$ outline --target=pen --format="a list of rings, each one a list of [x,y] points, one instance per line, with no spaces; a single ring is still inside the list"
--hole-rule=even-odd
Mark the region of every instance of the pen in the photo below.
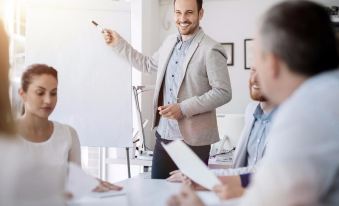
[[[104,32],[104,28],[99,25],[98,23],[93,20],[91,22],[95,27],[96,25],[96,27],[99,31],[103,33]]]

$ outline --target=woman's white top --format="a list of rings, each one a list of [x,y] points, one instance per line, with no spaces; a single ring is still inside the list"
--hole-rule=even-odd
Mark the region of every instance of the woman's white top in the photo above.
[[[25,151],[29,153],[34,160],[38,161],[47,165],[59,165],[57,166],[63,165],[67,168],[68,162],[73,162],[81,166],[81,158],[80,143],[76,131],[71,127],[67,125],[56,122],[53,122],[53,128],[54,126],[53,132],[50,138],[43,142],[33,142],[29,141],[22,137]]]
[[[43,206],[47,205],[52,206],[65,205],[64,194],[64,183],[66,176],[66,168],[60,165],[58,166],[50,164],[49,165],[31,158],[31,154],[27,151],[18,137],[12,137],[6,138],[5,135],[0,134],[0,149],[1,153],[0,158],[1,169],[0,170],[0,205],[31,206]]]
[[[19,175],[21,181],[15,181],[19,184],[14,187],[15,192],[20,198],[21,202],[16,201],[16,205],[43,206],[44,205],[62,205],[63,197],[60,198],[60,194],[63,195],[67,178],[68,163],[72,162],[80,166],[81,162],[80,145],[77,133],[73,128],[67,125],[56,122],[53,122],[53,131],[49,139],[43,142],[31,142],[22,137],[20,146],[25,156],[23,158],[29,162],[21,171]]]

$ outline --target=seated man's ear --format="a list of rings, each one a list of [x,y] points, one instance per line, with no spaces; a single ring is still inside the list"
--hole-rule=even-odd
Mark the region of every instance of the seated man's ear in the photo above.
[[[276,55],[272,53],[270,53],[266,55],[266,63],[267,68],[271,68],[268,70],[266,70],[273,79],[278,79],[281,74],[282,69],[285,67],[285,63]]]

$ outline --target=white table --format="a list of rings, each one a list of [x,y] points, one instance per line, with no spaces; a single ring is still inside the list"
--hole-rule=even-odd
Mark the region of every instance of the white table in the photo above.
[[[221,162],[216,160],[216,158],[210,158],[209,160],[208,167],[212,169],[227,169],[231,167],[232,166],[232,162]],[[152,160],[146,160],[134,158],[131,158],[130,160],[130,164],[132,165],[143,166],[143,171],[145,172],[149,172],[149,169],[152,165]],[[106,160],[106,164],[126,164],[126,158],[107,158]]]
[[[164,180],[160,180],[150,179],[150,173],[144,173],[136,177],[123,181],[118,184],[124,187],[125,195],[113,197],[105,198],[91,198],[87,197],[78,201],[67,204],[70,206],[85,206],[89,205],[94,206],[101,205],[134,206],[157,206],[166,205],[166,201],[170,196],[179,192],[181,185],[177,183],[171,183]]]
[[[125,195],[113,197],[105,198],[91,198],[87,197],[75,202],[69,203],[68,206],[104,206],[108,205],[127,206],[162,206],[166,205],[166,202],[171,195],[176,194],[180,191],[181,185],[180,183],[172,183],[162,180],[150,179],[150,173],[145,173],[136,177],[123,181],[118,184],[124,186]],[[199,192],[199,195],[204,201],[208,205],[218,205],[220,202],[214,193],[210,192]],[[232,203],[225,205],[234,206],[234,204]]]

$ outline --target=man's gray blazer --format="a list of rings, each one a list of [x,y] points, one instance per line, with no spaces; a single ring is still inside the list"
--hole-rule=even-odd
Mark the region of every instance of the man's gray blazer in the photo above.
[[[219,137],[217,126],[216,112],[216,108],[230,101],[232,96],[230,80],[227,65],[227,58],[224,48],[218,43],[209,37],[200,29],[194,38],[187,52],[180,75],[179,86],[177,97],[178,102],[185,117],[177,121],[185,142],[193,146],[209,145],[218,141]],[[143,72],[157,72],[157,76],[153,102],[153,128],[158,125],[160,117],[158,113],[157,108],[163,104],[163,82],[169,59],[177,42],[177,35],[171,35],[165,40],[160,48],[152,57],[146,56],[135,50],[122,38],[113,48],[114,51],[131,63],[134,67]]]

